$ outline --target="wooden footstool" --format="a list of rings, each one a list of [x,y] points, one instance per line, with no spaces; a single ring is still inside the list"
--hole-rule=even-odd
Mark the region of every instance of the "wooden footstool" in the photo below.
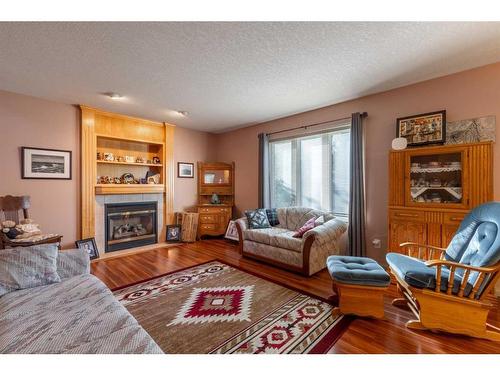
[[[387,289],[390,283],[390,276],[377,262],[369,258],[362,257],[340,256],[330,256],[327,260],[327,266],[330,274],[333,280],[333,287],[339,298],[339,306],[333,310],[332,314],[336,315],[343,314],[353,314],[359,316],[364,316],[378,318],[384,318],[383,294]]]

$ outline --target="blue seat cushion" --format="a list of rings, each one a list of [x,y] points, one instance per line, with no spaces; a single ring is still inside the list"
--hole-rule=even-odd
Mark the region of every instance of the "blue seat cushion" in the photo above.
[[[436,267],[430,267],[426,266],[424,261],[401,254],[397,253],[387,253],[386,259],[391,269],[397,276],[408,284],[413,287],[422,289],[425,288],[435,290],[436,284]],[[449,271],[446,267],[442,267],[441,272],[441,281],[440,290],[443,292],[447,292],[448,284]],[[452,294],[457,294],[459,290],[463,278],[459,275],[455,274],[454,284],[452,290]],[[468,282],[464,290],[464,296],[468,296],[472,289],[472,285]]]
[[[332,278],[337,282],[356,285],[363,285],[381,287],[387,287],[390,283],[390,276],[377,262],[369,258],[362,257],[342,256],[331,256],[327,258],[327,267]]]

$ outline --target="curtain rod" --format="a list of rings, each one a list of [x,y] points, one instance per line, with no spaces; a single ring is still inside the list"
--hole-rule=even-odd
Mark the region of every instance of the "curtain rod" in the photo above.
[[[351,116],[348,117],[340,118],[312,124],[297,127],[278,131],[267,133],[266,134],[267,136],[281,133],[300,129],[304,129],[304,130],[310,127],[312,127],[322,125],[333,122],[351,119]],[[360,116],[365,117],[369,114],[366,112],[362,112]]]

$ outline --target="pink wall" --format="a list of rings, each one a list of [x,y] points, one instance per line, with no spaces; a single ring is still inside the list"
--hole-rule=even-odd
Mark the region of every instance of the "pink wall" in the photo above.
[[[33,97],[0,91],[0,195],[30,195],[32,203],[31,216],[42,228],[44,232],[58,233],[63,235],[63,247],[73,247],[80,234],[80,135],[79,131],[80,117],[79,110],[71,105],[57,103]],[[73,151],[73,180],[33,180],[21,179],[20,146],[25,146],[69,150]],[[175,168],[178,161],[194,162],[215,160],[215,135],[176,127],[175,131],[174,148]],[[196,179],[179,179],[175,177],[175,191],[174,204],[175,210],[182,210],[196,205]]]
[[[0,91],[0,158],[1,162],[0,185],[0,195],[30,195],[32,206],[30,211],[33,219],[40,224],[44,232],[62,234],[64,247],[73,246],[75,239],[79,236],[80,198],[79,190],[80,180],[79,131],[79,113],[76,107],[16,94]],[[72,170],[73,180],[35,180],[21,179],[21,165],[20,146],[25,146],[69,150],[73,151]]]
[[[197,203],[197,169],[196,165],[197,161],[215,161],[216,150],[215,145],[216,140],[213,134],[176,127],[174,139],[174,159],[176,171],[175,170],[174,193],[174,211],[192,210]],[[195,178],[177,178],[177,162],[183,162],[194,163]]]
[[[258,197],[257,183],[258,173],[258,147],[257,134],[349,116],[352,112],[367,111],[369,116],[366,120],[366,186],[368,255],[380,260],[384,258],[387,235],[388,152],[396,131],[396,118],[408,115],[447,109],[447,121],[453,121],[495,114],[500,122],[500,63],[479,68],[435,79],[311,111],[218,135],[217,142],[217,160],[222,161],[236,161],[236,206],[238,215],[246,209],[257,207]],[[495,173],[494,179],[495,191],[495,200],[500,200],[500,173]],[[382,249],[373,249],[370,241],[375,238],[381,238],[383,242]],[[495,143],[495,165],[499,165],[500,143]]]

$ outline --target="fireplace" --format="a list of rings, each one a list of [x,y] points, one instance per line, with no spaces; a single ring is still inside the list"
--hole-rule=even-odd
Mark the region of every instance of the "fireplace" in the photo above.
[[[120,250],[157,243],[158,239],[157,226],[157,202],[135,202],[133,203],[114,203],[105,205],[105,246],[106,252],[110,252]]]

